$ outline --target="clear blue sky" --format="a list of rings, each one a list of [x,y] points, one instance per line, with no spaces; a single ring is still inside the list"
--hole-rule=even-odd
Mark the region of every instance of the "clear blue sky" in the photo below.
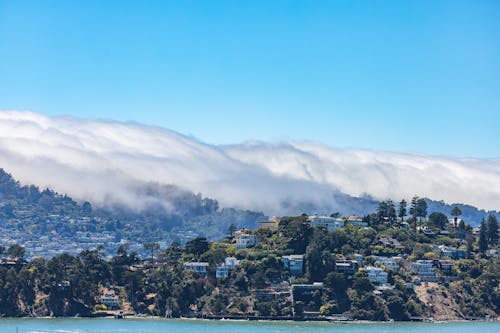
[[[133,121],[164,126],[215,144],[235,143],[251,139],[265,140],[304,139],[322,142],[337,147],[353,147],[459,156],[500,157],[500,1],[233,1],[0,1],[0,109],[30,110],[50,115],[71,115]]]

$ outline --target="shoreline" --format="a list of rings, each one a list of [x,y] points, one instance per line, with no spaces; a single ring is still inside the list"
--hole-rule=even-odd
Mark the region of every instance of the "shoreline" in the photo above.
[[[112,315],[105,316],[92,316],[86,317],[78,316],[50,317],[52,316],[30,317],[0,317],[0,321],[5,320],[20,320],[24,319],[31,320],[66,320],[68,319],[83,320],[114,319],[119,320],[151,320],[174,321],[198,321],[227,322],[270,322],[297,323],[301,322],[306,323],[321,323],[344,324],[390,324],[413,323],[440,324],[486,322],[496,323],[500,322],[500,318],[484,319],[486,318],[467,319],[434,320],[430,318],[422,320],[394,321],[396,320],[382,321],[358,320],[336,320],[328,318],[287,318],[269,318],[259,317],[247,318],[223,317],[219,318],[193,317],[170,318],[148,315],[126,315],[122,318],[116,318]]]

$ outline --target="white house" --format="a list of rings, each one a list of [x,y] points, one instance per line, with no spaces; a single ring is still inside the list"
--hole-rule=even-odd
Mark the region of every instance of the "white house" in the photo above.
[[[393,271],[397,271],[399,268],[399,264],[398,262],[403,258],[399,257],[389,257],[373,256],[376,265],[382,266],[392,270]]]
[[[375,284],[387,284],[388,282],[388,273],[383,270],[384,269],[377,267],[369,266],[365,268],[366,272],[370,281]]]
[[[114,293],[104,294],[100,299],[100,303],[106,305],[107,309],[111,310],[120,308],[120,304],[119,299]]]
[[[345,223],[343,219],[335,218],[327,216],[312,215],[314,216],[308,216],[308,221],[312,227],[322,227],[326,228],[329,233],[335,229],[345,227]]]
[[[256,235],[249,234],[245,233],[241,233],[236,235],[236,248],[239,249],[248,248],[257,245],[258,239]]]
[[[237,266],[239,265],[239,260],[238,260],[234,257],[226,257],[224,262],[221,264],[217,265],[216,270],[216,278],[226,278],[229,276],[229,272]]]
[[[418,260],[412,264],[413,271],[418,275],[421,276],[435,276],[435,269],[433,260]]]
[[[207,262],[187,262],[189,263],[185,263],[184,266],[185,270],[188,270],[193,271],[197,273],[202,277],[206,277],[207,275],[207,269],[209,265],[209,263]]]

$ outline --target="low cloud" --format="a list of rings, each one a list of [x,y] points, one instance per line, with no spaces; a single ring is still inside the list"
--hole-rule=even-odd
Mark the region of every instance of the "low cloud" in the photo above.
[[[332,198],[331,193],[337,191],[354,196],[370,195],[377,199],[408,199],[415,194],[437,200],[468,203],[484,209],[500,209],[500,160],[484,159],[465,159],[352,149],[338,149],[311,142],[297,142],[293,141],[276,143],[255,142],[226,146],[211,145],[167,129],[139,124],[66,117],[50,117],[30,112],[4,111],[0,113],[0,166],[24,184],[34,184],[40,187],[49,187],[80,200],[89,200],[101,206],[122,204],[134,209],[142,209],[151,204],[162,204],[168,209],[169,203],[136,189],[147,183],[170,184],[217,199],[222,206],[258,210],[270,214],[290,213],[284,203],[309,202],[327,208]]]

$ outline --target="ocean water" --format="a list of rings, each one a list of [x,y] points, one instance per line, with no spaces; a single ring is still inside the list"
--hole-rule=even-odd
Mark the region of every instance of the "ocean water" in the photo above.
[[[433,333],[500,333],[500,322],[471,322],[449,323],[342,323],[310,322],[265,322],[243,321],[215,321],[193,320],[143,319],[126,319],[122,320],[110,319],[0,319],[0,333],[47,333],[51,332],[64,333],[127,333],[131,332],[146,333],[157,333],[161,332],[176,333],[272,333],[290,333],[294,332],[307,333],[388,333],[412,333],[416,332]]]

